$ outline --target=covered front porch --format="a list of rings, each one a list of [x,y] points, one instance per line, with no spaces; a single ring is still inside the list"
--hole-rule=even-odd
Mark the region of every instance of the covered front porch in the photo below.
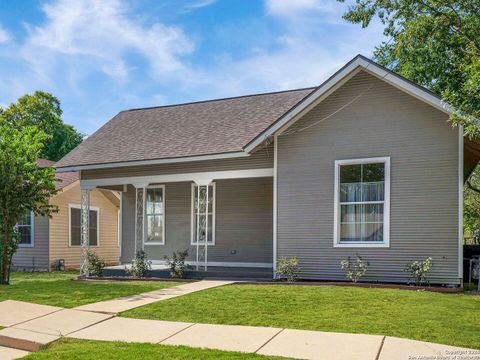
[[[198,270],[196,270],[195,262],[186,262],[191,266],[186,272],[186,279],[218,279],[241,280],[246,280],[267,281],[273,279],[273,269],[270,267],[241,267],[221,266],[215,265],[215,263],[210,262],[206,270],[202,267]],[[107,266],[104,270],[104,276],[110,277],[126,276],[127,274],[125,267],[131,267],[130,263],[112,266]],[[150,276],[155,278],[164,279],[170,278],[170,274],[168,266],[164,264],[156,264],[154,263],[150,272]]]
[[[83,226],[88,230],[89,194],[94,187],[121,192],[121,207],[119,219],[121,257],[119,266],[108,267],[104,273],[108,276],[121,276],[134,258],[137,251],[144,250],[152,264],[152,276],[163,278],[170,276],[166,265],[166,258],[171,258],[174,252],[188,251],[186,262],[190,267],[186,277],[193,278],[254,278],[271,279],[273,275],[273,168],[158,175],[122,178],[85,179],[81,181],[82,191],[82,238],[82,243],[88,244],[88,231],[83,231]],[[86,258],[82,263],[86,265]]]

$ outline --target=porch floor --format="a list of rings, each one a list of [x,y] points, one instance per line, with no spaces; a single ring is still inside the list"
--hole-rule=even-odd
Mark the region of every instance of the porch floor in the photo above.
[[[202,270],[196,271],[194,265],[188,270],[186,272],[186,278],[191,279],[217,279],[240,280],[260,280],[265,281],[272,280],[273,275],[273,271],[271,268],[251,267],[235,267],[213,266],[208,266],[207,271]],[[128,276],[125,270],[125,266],[130,268],[131,264],[121,264],[123,265],[109,266],[104,268],[104,276]],[[170,278],[168,266],[155,264],[150,272],[150,277],[159,278]]]

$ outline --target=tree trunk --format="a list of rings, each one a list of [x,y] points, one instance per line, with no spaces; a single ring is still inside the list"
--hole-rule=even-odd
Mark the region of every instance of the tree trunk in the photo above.
[[[10,262],[11,258],[9,252],[10,252],[9,247],[9,235],[8,226],[5,226],[6,222],[4,222],[4,231],[2,239],[3,245],[3,251],[1,255],[2,259],[1,264],[1,268],[0,270],[1,274],[0,280],[0,284],[4,285],[8,285],[9,283]]]

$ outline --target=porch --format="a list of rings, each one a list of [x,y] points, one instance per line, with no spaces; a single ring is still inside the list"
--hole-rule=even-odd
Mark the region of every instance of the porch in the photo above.
[[[189,174],[173,174],[123,178],[82,180],[82,244],[88,244],[88,227],[89,191],[94,188],[101,188],[121,192],[121,208],[119,216],[121,265],[105,268],[105,276],[125,276],[125,267],[130,265],[137,251],[144,250],[149,260],[153,263],[151,276],[162,278],[169,277],[169,272],[165,264],[166,258],[171,258],[174,252],[188,251],[187,262],[190,268],[187,273],[188,278],[272,279],[273,273],[273,169],[252,169]]]
[[[189,268],[186,272],[186,278],[191,279],[219,279],[242,280],[248,280],[267,281],[272,279],[273,275],[273,271],[271,267],[240,267],[218,266],[209,264],[206,272],[204,269],[196,270],[195,263],[190,263]],[[111,276],[115,277],[120,276],[126,276],[125,267],[130,267],[131,263],[113,266],[109,266],[104,269],[104,276]],[[164,279],[170,277],[168,266],[159,264],[152,264],[152,268],[150,272],[151,277]]]

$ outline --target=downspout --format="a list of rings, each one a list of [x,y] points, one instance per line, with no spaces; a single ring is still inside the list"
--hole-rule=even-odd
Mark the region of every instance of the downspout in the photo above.
[[[464,178],[464,135],[463,126],[459,126],[458,151],[459,151],[458,180],[458,275],[460,282],[460,286],[463,287],[463,200]]]
[[[277,215],[278,217],[277,210],[277,189],[278,183],[277,179],[278,171],[278,137],[276,134],[274,137],[274,165],[273,188],[273,279],[277,278],[276,277],[277,252]]]

